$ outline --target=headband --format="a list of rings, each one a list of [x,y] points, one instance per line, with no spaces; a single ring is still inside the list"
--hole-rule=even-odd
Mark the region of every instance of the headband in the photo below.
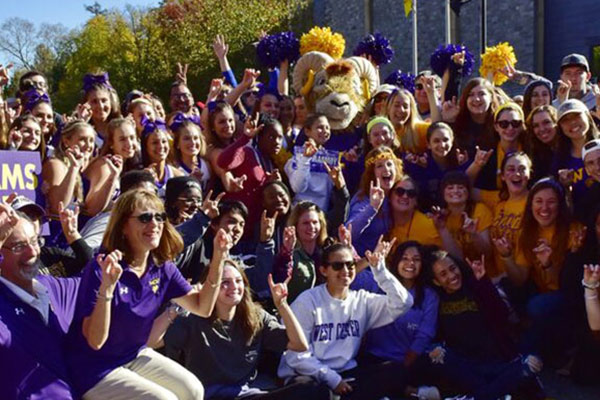
[[[191,122],[201,127],[201,124],[200,117],[196,115],[187,116],[183,113],[181,112],[177,112],[173,118],[171,123],[169,127],[171,131],[175,131],[180,128],[183,123],[187,121]]]
[[[44,102],[51,105],[51,101],[49,97],[46,93],[39,93],[36,89],[32,89],[23,94],[26,99],[25,110],[30,111],[39,103]]]
[[[164,121],[157,119],[154,121],[149,120],[145,115],[141,118],[140,122],[143,127],[142,134],[141,134],[143,138],[157,130],[161,130],[167,133],[167,127]]]
[[[108,89],[113,89],[109,81],[109,75],[105,72],[106,73],[96,75],[92,74],[86,74],[83,78],[83,88],[84,92],[88,92],[94,88],[94,86],[100,86],[104,87]]]
[[[386,151],[381,153],[376,156],[373,156],[367,159],[365,163],[365,167],[368,167],[372,165],[377,161],[382,160],[392,160],[396,162],[397,158],[393,152],[389,151]]]
[[[507,102],[498,107],[494,113],[494,121],[497,122],[497,119],[500,113],[504,110],[509,109],[517,112],[521,118],[522,122],[525,119],[523,111],[521,107],[517,104],[513,102]]]
[[[367,127],[367,134],[370,134],[371,129],[377,124],[383,124],[390,128],[391,132],[394,133],[395,129],[393,125],[389,119],[385,117],[381,116],[378,116],[373,118],[368,122]]]

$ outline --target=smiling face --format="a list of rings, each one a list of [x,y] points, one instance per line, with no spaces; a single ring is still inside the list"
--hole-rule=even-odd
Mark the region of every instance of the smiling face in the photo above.
[[[276,96],[269,94],[264,94],[260,101],[260,106],[259,111],[261,114],[265,114],[275,119],[278,119],[280,114],[280,103]]]
[[[380,187],[386,192],[390,190],[393,186],[396,180],[397,173],[396,169],[396,165],[392,159],[380,159],[375,161],[373,170],[374,172],[375,180],[379,180]]]
[[[310,128],[305,129],[305,133],[307,137],[313,139],[317,145],[324,145],[328,141],[331,136],[330,127],[327,117],[321,116],[314,121]]]
[[[279,216],[283,216],[287,214],[289,210],[291,202],[288,193],[278,184],[271,184],[264,189],[263,194],[263,207],[267,210],[267,214],[271,217],[277,212]]]
[[[144,116],[150,121],[156,121],[156,115],[154,109],[148,104],[139,102],[132,111],[132,115],[136,124],[136,128],[140,133],[143,129],[141,121]]]
[[[149,136],[146,140],[147,152],[150,163],[159,163],[166,160],[169,152],[169,145],[167,133],[157,128],[153,133],[149,134]]]
[[[548,88],[544,85],[539,85],[532,89],[531,96],[531,109],[543,105],[551,105],[552,96]]]
[[[542,228],[550,226],[555,223],[558,214],[559,204],[559,200],[554,189],[546,188],[540,190],[533,195],[532,202],[532,214],[535,219]]]
[[[174,207],[177,211],[177,221],[184,221],[193,216],[199,209],[201,205],[202,201],[202,193],[200,189],[196,187],[190,187],[181,193],[174,203]]]
[[[220,139],[224,141],[230,140],[233,136],[235,132],[235,121],[233,113],[230,109],[224,109],[223,111],[218,113],[215,117],[214,122],[214,132],[216,136]]]
[[[113,141],[111,145],[111,149],[115,155],[119,155],[125,160],[133,158],[137,150],[138,145],[137,138],[134,128],[132,125],[133,124],[125,123],[116,128],[113,137]]]
[[[389,95],[390,94],[386,92],[382,92],[378,94],[374,97],[373,103],[373,107],[374,115],[383,115],[385,110],[385,106]]]
[[[295,116],[295,120],[294,122],[296,125],[303,126],[305,121],[308,114],[307,108],[303,98],[301,97],[296,97],[295,99],[294,97]]]
[[[584,162],[585,169],[588,175],[593,178],[596,182],[600,182],[600,149],[596,150],[590,152],[586,154]]]
[[[1,270],[1,275],[6,279],[22,287],[26,287],[39,272],[39,267],[38,260],[40,252],[40,248],[35,242],[38,235],[34,224],[26,220],[21,218],[14,227],[12,233],[6,240],[3,246],[0,250],[0,254],[3,256],[3,260],[0,264]],[[22,251],[17,254],[8,249],[20,244],[27,244]]]
[[[63,137],[63,144],[66,150],[77,146],[82,153],[85,159],[88,160],[90,159],[93,153],[95,145],[95,131],[89,126],[84,127],[76,128],[74,133],[69,137]]]
[[[264,127],[258,138],[258,146],[261,152],[265,155],[270,157],[274,156],[281,151],[283,143],[283,133],[282,128],[280,124],[270,124]]]
[[[170,104],[172,112],[180,111],[186,113],[190,111],[193,104],[193,97],[189,89],[186,85],[181,84],[172,88],[170,94]]]
[[[408,121],[410,117],[411,107],[411,100],[406,94],[400,93],[393,98],[388,111],[388,117],[395,127],[402,126]]]
[[[90,105],[92,113],[92,120],[96,122],[103,122],[107,120],[110,114],[111,110],[111,105],[110,94],[108,90],[100,89],[94,89],[89,93],[88,98],[88,102]]]
[[[540,141],[545,144],[549,144],[553,141],[556,136],[557,130],[557,125],[552,119],[551,115],[546,111],[541,111],[534,114],[531,121],[532,127],[533,132],[536,137]]]
[[[572,90],[576,91],[580,91],[584,90],[588,81],[591,75],[586,71],[584,67],[580,66],[574,65],[562,69],[560,77],[563,82],[570,81],[572,86]]]
[[[400,188],[405,190],[416,190],[416,189],[412,181],[408,180],[404,180],[397,183],[392,190],[390,199],[391,201],[391,206],[393,211],[403,213],[409,212],[413,212],[416,208],[417,204],[417,200],[416,196],[412,197],[407,193],[402,194],[404,195],[399,195],[396,189]]]
[[[19,149],[22,150],[34,151],[38,149],[41,143],[42,137],[42,132],[39,123],[31,119],[26,119],[28,120],[23,121],[20,131],[22,136],[22,143]]]
[[[318,239],[321,228],[321,224],[318,212],[314,210],[308,210],[302,214],[299,218],[296,226],[296,230],[298,239],[301,243],[309,243],[314,242]]]
[[[571,140],[579,140],[585,137],[586,133],[590,127],[589,122],[585,114],[576,112],[573,112],[565,115],[559,120],[559,124],[563,133]]]
[[[397,266],[397,272],[399,277],[403,280],[412,281],[416,280],[420,273],[422,268],[422,261],[420,253],[416,247],[408,247],[404,252],[401,259]]]
[[[524,194],[527,190],[527,184],[528,184],[531,172],[528,160],[522,156],[513,156],[506,162],[501,178],[507,185],[508,191],[510,194],[517,195]]]
[[[443,192],[443,196],[445,201],[448,205],[452,205],[457,206],[466,204],[469,196],[469,192],[467,187],[461,184],[449,184],[444,187]]]
[[[485,114],[488,110],[491,104],[492,100],[492,96],[489,90],[483,86],[477,84],[469,93],[467,99],[467,108],[469,112],[473,115],[481,115]]]
[[[147,223],[143,223],[136,217],[145,213],[150,213],[154,214],[164,212],[151,202],[146,204],[138,205],[123,226],[123,233],[129,247],[134,255],[139,255],[155,249],[159,246],[163,231],[164,226],[164,222],[157,222],[154,217]]]
[[[389,147],[393,147],[393,140],[395,134],[386,123],[376,123],[371,129],[368,135],[368,139],[373,148],[375,148],[383,145]]]
[[[459,268],[450,257],[445,257],[435,262],[433,266],[434,284],[442,288],[446,293],[451,294],[461,289],[462,285],[462,274]]]
[[[449,154],[451,149],[453,145],[453,135],[448,129],[444,128],[440,128],[432,132],[430,139],[428,143],[428,147],[431,151],[433,155],[439,158],[445,158]]]
[[[244,232],[245,224],[245,219],[241,214],[234,210],[233,210],[222,216],[215,227],[215,231],[222,229],[229,235],[231,236],[234,246],[238,243],[242,236]]]
[[[236,306],[242,301],[244,295],[245,289],[244,281],[242,276],[236,268],[229,264],[224,264],[221,283],[217,301],[218,306],[224,306],[228,308]]]
[[[513,143],[517,141],[524,128],[522,119],[520,115],[517,111],[508,109],[500,112],[500,113],[495,124],[495,128],[503,142]],[[513,124],[518,124],[518,127],[514,127]]]
[[[198,155],[200,151],[201,145],[201,134],[200,129],[196,126],[188,125],[188,126],[180,128],[180,133],[178,142],[177,147],[183,156],[194,157]]]
[[[41,102],[32,109],[32,114],[38,119],[42,133],[46,138],[54,126],[53,111],[51,107],[48,103]]]
[[[326,264],[320,267],[320,271],[325,278],[327,283],[327,286],[331,292],[336,292],[342,290],[347,289],[353,281],[356,275],[356,268],[353,255],[348,249],[341,249],[330,254]],[[339,263],[344,263],[346,265],[337,271],[333,266]]]

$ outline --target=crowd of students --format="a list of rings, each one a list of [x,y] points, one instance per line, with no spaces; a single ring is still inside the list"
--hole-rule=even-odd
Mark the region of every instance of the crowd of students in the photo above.
[[[351,127],[358,141],[343,139],[347,132],[332,131],[327,115],[307,111],[303,97],[287,92],[287,65],[266,84],[259,83],[257,70],[246,69],[239,84],[227,60],[227,42],[219,35],[213,46],[224,76],[211,81],[205,103],[198,101],[187,86],[185,65],[170,88],[169,108],[156,96],[133,90],[120,100],[106,73],[85,75],[82,101],[70,115],[54,111],[45,76],[32,70],[19,77],[17,101],[3,104],[0,142],[5,150],[39,152],[43,164],[35,201],[14,193],[0,203],[0,390],[2,399],[378,399],[383,398],[546,399],[538,373],[549,366],[581,384],[598,383],[600,362],[600,131],[600,89],[592,83],[588,59],[576,53],[564,57],[557,86],[540,76],[507,68],[505,74],[525,87],[522,96],[511,97],[483,77],[450,83],[427,70],[417,75],[413,93],[407,88],[382,83]],[[0,66],[0,87],[8,83],[8,70]],[[452,98],[450,84],[462,89]]]

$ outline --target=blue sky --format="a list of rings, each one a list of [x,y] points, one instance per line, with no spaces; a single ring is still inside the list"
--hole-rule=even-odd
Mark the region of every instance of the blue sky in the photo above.
[[[84,7],[86,5],[92,5],[95,0],[1,0],[0,24],[9,18],[18,17],[32,21],[37,27],[43,23],[61,23],[70,29],[82,26],[91,15]],[[127,0],[123,1],[115,0],[97,0],[102,7],[107,9],[116,8],[123,9],[127,3],[136,6],[148,6],[150,7],[159,5],[159,0]],[[5,64],[6,60],[5,55],[0,53],[0,63]]]

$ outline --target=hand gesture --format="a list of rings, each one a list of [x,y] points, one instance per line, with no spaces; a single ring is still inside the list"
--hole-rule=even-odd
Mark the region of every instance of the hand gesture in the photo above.
[[[384,190],[380,187],[380,183],[378,177],[373,184],[373,181],[370,182],[370,189],[369,196],[370,204],[377,212],[383,203],[385,196]]]
[[[438,206],[433,206],[430,213],[428,215],[432,220],[435,226],[438,231],[445,229],[446,227],[447,218],[449,214],[448,210],[442,208]]]
[[[250,69],[245,69],[241,84],[244,87],[248,89],[254,86],[256,82],[256,81],[260,75],[260,70]]]
[[[13,229],[18,222],[19,218],[14,210],[11,206],[4,202],[0,202],[0,248],[12,233]]]
[[[196,166],[195,165],[190,174],[190,176],[194,177],[198,182],[202,182],[204,175],[202,171],[199,167]]]
[[[216,234],[214,238],[213,244],[214,254],[222,258],[228,256],[230,250],[234,245],[232,237],[222,229],[219,229]]]
[[[405,158],[406,161],[420,166],[424,168],[427,166],[427,153],[417,154],[409,152],[407,152]]]
[[[217,99],[222,89],[223,83],[223,79],[219,78],[215,78],[217,79],[212,79],[211,81],[207,102],[214,101]]]
[[[258,132],[259,131],[263,128],[263,124],[259,125],[258,124],[260,118],[260,114],[258,112],[254,118],[247,118],[245,123],[244,126],[244,134],[250,138],[254,138]]]
[[[210,190],[204,199],[201,206],[200,205],[200,210],[211,219],[215,218],[219,215],[219,211],[218,207],[220,202],[222,198],[225,194],[225,192],[220,193],[215,199],[210,199],[214,191]]]
[[[511,80],[516,76],[518,75],[516,70],[512,64],[513,63],[510,63],[508,59],[506,59],[506,63],[504,67],[499,71],[506,76]]]
[[[468,152],[465,150],[461,150],[457,148],[456,151],[456,157],[458,165],[462,165],[469,161],[469,159]]]
[[[421,80],[423,84],[424,89],[428,97],[434,97],[436,88],[435,85],[435,80],[433,76],[429,75],[429,76],[425,75],[421,77]]]
[[[4,102],[3,105],[4,114],[7,126],[10,126],[15,121],[18,116],[20,116],[22,108],[22,105],[19,105],[17,109],[16,109],[9,107],[9,106],[8,102]]]
[[[537,260],[543,268],[548,268],[553,264],[551,263],[552,249],[546,239],[540,239],[537,246],[532,250],[536,256]]]
[[[559,169],[558,172],[559,181],[562,186],[566,188],[568,188],[573,185],[574,181],[574,173],[575,173],[573,169]]]
[[[442,107],[442,113],[441,111],[443,121],[448,122],[454,122],[459,113],[460,109],[459,105],[458,105],[456,96],[453,96],[451,100],[443,102]]]
[[[74,115],[76,119],[80,119],[86,122],[90,120],[92,116],[92,112],[90,104],[87,101],[86,103],[80,104],[77,105],[75,111],[74,110]]]
[[[282,181],[282,178],[280,173],[278,169],[275,169],[271,172],[265,172],[266,182],[269,182]]]
[[[8,84],[9,80],[9,70],[14,66],[11,62],[4,67],[1,63],[0,66],[0,88],[4,87]]]
[[[282,246],[283,248],[286,252],[290,253],[294,250],[296,243],[296,231],[294,226],[288,226],[284,228],[283,235],[283,239]]]
[[[478,167],[483,168],[488,162],[490,158],[494,151],[493,149],[487,150],[483,150],[476,146],[476,153],[473,161]]]
[[[71,167],[80,172],[84,168],[85,158],[82,152],[80,151],[78,146],[73,146],[75,147],[70,148],[65,151]]]
[[[144,168],[145,171],[147,171],[153,175],[155,181],[158,182],[158,175],[156,171],[157,165],[156,163],[153,163],[148,166],[149,167]]]
[[[78,217],[80,209],[77,204],[73,210],[66,208],[61,200],[58,205],[58,209],[60,221],[62,228],[64,234],[66,238],[71,238],[75,237],[78,233]]]
[[[346,381],[345,380],[341,380],[340,382],[333,391],[335,394],[342,395],[347,394],[353,391],[353,389],[351,385]]]
[[[478,222],[478,218],[473,219],[469,217],[469,215],[465,212],[462,213],[463,219],[463,224],[461,228],[463,232],[467,233],[468,234],[476,234],[477,232]]]
[[[451,56],[451,60],[457,65],[459,66],[463,66],[465,62],[465,52],[463,49],[463,51],[455,53]]]
[[[536,356],[532,355],[528,355],[524,360],[525,364],[529,367],[530,371],[536,374],[540,372],[543,368],[543,364],[544,365],[542,360]]]
[[[600,265],[596,264],[584,264],[584,277],[583,279],[585,284],[593,287],[600,284]]]
[[[359,160],[360,156],[360,149],[359,145],[356,145],[349,150],[345,152],[344,151],[343,157],[346,161],[351,162],[356,162]]]
[[[386,258],[396,242],[396,238],[393,238],[392,241],[386,241],[383,239],[383,235],[381,235],[375,248],[372,252],[368,250],[364,253],[367,260],[372,267],[378,267],[380,263],[385,262]]]
[[[266,242],[272,238],[275,231],[276,220],[278,216],[278,212],[276,210],[273,216],[269,218],[267,215],[267,211],[264,209],[261,217],[260,230],[260,242]]]
[[[101,286],[101,290],[100,294],[105,295],[112,295],[117,282],[122,274],[123,270],[119,263],[122,258],[122,254],[120,250],[115,250],[107,255],[101,254],[97,254],[96,260],[102,271]]]
[[[10,131],[9,136],[9,148],[11,148],[17,150],[19,149],[23,141],[23,137],[22,134],[19,129],[14,128]]]
[[[343,224],[339,224],[341,225],[338,228],[338,238],[340,242],[341,243],[347,246],[352,246],[352,226],[350,223],[347,227]]]
[[[268,274],[268,282],[273,301],[276,307],[278,308],[286,301],[288,294],[288,288],[287,286],[292,277],[290,273],[283,283],[275,284],[273,280],[272,274]]]
[[[597,116],[599,111],[600,113],[600,88],[598,84],[594,84],[591,86],[591,90],[595,97],[596,109],[596,114]]]
[[[313,156],[318,151],[318,147],[316,143],[311,139],[307,139],[303,147],[303,154],[304,156],[309,158]]]
[[[110,171],[110,175],[114,178],[114,177],[118,177],[120,176],[123,169],[123,160],[122,156],[118,155],[114,155],[110,156],[105,156],[105,160],[108,167]]]
[[[326,170],[335,188],[339,190],[345,187],[346,185],[345,179],[340,166],[331,166],[324,162],[325,171]]]
[[[243,190],[244,188],[244,183],[247,179],[247,177],[245,174],[239,177],[232,177],[228,179],[226,187],[227,192],[238,192]]]
[[[181,83],[187,86],[187,77],[188,67],[189,65],[187,63],[182,65],[179,61],[177,64],[177,71],[175,79],[176,81]]]
[[[585,226],[580,226],[578,227],[572,231],[571,236],[569,249],[571,252],[575,252],[579,250],[583,245],[587,232],[587,227]]]
[[[557,89],[556,94],[559,104],[561,104],[569,98],[569,94],[572,87],[572,86],[571,82],[567,80],[566,82],[562,81],[563,80],[558,80],[558,85]]]
[[[229,45],[227,44],[223,35],[217,34],[214,41],[213,42],[213,49],[216,57],[220,60],[224,60],[227,56],[229,48]]]
[[[444,360],[446,352],[446,350],[442,347],[440,346],[436,346],[430,353],[429,351],[429,356],[433,364],[444,364]]]
[[[481,259],[471,261],[468,257],[465,260],[472,270],[476,279],[479,280],[483,277],[484,277],[486,272],[485,267],[485,255],[481,254]]]
[[[510,257],[512,255],[513,251],[512,245],[509,240],[508,240],[504,237],[500,237],[498,238],[493,238],[491,239],[494,246],[499,255],[504,258]]]

